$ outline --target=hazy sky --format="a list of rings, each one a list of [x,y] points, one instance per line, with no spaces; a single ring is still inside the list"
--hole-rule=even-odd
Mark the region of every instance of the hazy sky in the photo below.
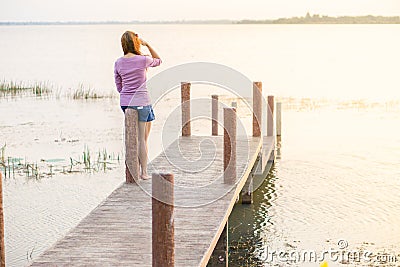
[[[343,15],[377,15],[396,16],[400,15],[400,0],[194,0],[174,0],[170,1],[162,0],[38,0],[0,0],[0,21],[99,21],[118,20],[122,21],[139,20],[147,21],[162,20],[221,19],[258,19],[300,16],[304,16],[306,12],[336,16]]]

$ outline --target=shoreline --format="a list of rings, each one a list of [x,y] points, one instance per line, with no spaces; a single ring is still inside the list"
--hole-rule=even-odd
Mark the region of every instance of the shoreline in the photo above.
[[[19,25],[23,26],[30,25],[114,25],[135,24],[152,25],[156,24],[161,25],[187,24],[191,25],[195,24],[204,25],[217,25],[221,24],[225,25],[250,24],[285,25],[298,24],[302,25],[307,24],[316,24],[331,25],[342,24],[346,25],[361,24],[365,25],[380,24],[400,24],[400,16],[374,16],[370,15],[362,16],[348,16],[332,17],[318,14],[310,15],[308,12],[305,17],[277,18],[279,19],[248,19],[232,20],[226,19],[204,20],[184,20],[162,21],[141,21],[137,20],[129,21],[0,21],[0,26],[15,26]]]

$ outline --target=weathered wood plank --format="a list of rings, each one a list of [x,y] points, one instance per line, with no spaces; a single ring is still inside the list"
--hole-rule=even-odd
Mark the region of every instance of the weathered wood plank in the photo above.
[[[261,148],[262,142],[259,137],[238,137],[237,144],[237,180],[235,185],[224,184],[223,175],[223,143],[222,136],[203,137],[195,136],[181,137],[149,164],[149,173],[156,172],[170,172],[175,174],[175,208],[174,212],[175,228],[175,266],[206,266],[208,261],[234,205]],[[34,261],[31,266],[152,266],[152,257],[151,180],[140,181],[139,185],[124,183],[75,227]]]

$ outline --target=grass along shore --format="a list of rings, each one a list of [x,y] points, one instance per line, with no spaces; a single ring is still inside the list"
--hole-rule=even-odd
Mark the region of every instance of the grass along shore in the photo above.
[[[30,83],[19,81],[20,82],[10,81],[6,81],[4,80],[0,82],[0,96],[4,96],[9,95],[15,96],[29,93],[38,96],[40,96],[48,94],[52,91],[48,83],[44,82],[40,82]]]
[[[0,97],[14,97],[33,96],[37,97],[48,96],[58,98],[68,98],[76,100],[85,99],[94,99],[113,98],[117,98],[118,96],[117,92],[112,91],[111,93],[98,92],[94,89],[89,86],[86,86],[82,83],[74,88],[63,89],[59,87],[54,86],[49,82],[35,82],[13,81],[2,80],[0,83]]]

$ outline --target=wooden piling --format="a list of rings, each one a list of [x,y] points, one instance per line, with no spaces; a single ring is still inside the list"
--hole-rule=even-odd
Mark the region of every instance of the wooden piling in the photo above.
[[[254,188],[254,177],[259,168],[262,169],[261,163],[262,157],[262,153],[260,152],[256,160],[244,185],[241,191],[242,200],[242,204],[252,204],[253,202]]]
[[[2,180],[2,174],[0,171],[0,267],[5,267],[5,253],[4,234],[4,223],[3,204],[3,199]]]
[[[191,134],[190,113],[190,90],[191,84],[188,82],[181,82],[181,99],[182,119],[182,136],[190,136]]]
[[[165,174],[152,173],[152,178],[152,267],[174,267],[174,262],[175,251],[174,234],[174,175],[169,173]]]
[[[276,159],[281,159],[281,136],[277,136],[276,139]]]
[[[218,134],[218,95],[212,95],[212,134],[213,136],[217,136]]]
[[[274,126],[274,96],[268,96],[268,100],[267,121],[267,136],[273,136]]]
[[[237,132],[236,134],[237,129],[236,122],[236,108],[223,108],[224,114],[224,183],[232,184],[235,183],[237,174],[236,171],[236,140]]]
[[[246,182],[243,189],[242,190],[242,204],[252,204],[253,202],[253,193],[254,189],[253,176],[255,174],[250,174],[247,181]]]
[[[126,162],[125,160],[126,168],[126,183],[134,183],[138,181],[139,177],[139,168],[138,145],[138,114],[137,110],[128,107],[125,111],[125,144]]]
[[[261,136],[262,114],[262,82],[253,82],[253,137],[257,137]]]
[[[134,183],[135,180],[134,180],[133,176],[132,176],[128,166],[127,161],[125,163],[125,171],[126,179],[126,183]]]
[[[277,136],[281,136],[281,125],[282,109],[282,104],[281,102],[277,102],[276,105],[276,134]]]

